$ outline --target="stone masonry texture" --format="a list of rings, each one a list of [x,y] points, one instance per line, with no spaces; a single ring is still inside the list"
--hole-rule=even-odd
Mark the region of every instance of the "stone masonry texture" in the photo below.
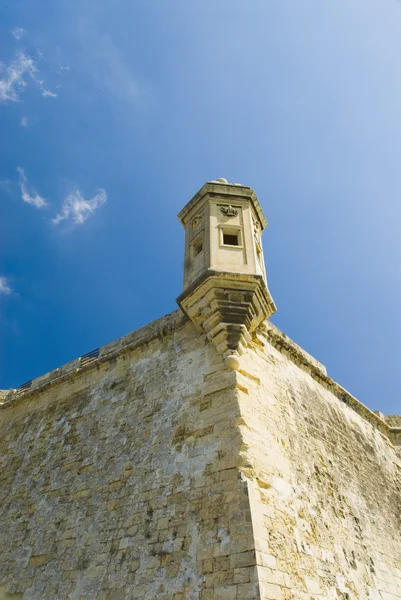
[[[84,366],[77,361],[34,381],[30,390],[1,394],[0,427],[0,600],[18,599],[31,600],[394,600],[401,599],[401,521],[400,418],[373,414],[328,378],[323,367],[267,322],[257,329],[240,360],[239,371],[229,371],[213,345],[178,311],[101,349],[97,359]]]

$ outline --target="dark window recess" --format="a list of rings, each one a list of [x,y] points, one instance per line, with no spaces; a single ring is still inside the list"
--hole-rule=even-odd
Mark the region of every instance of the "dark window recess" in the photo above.
[[[228,245],[237,246],[239,245],[238,234],[233,234],[223,233],[223,241],[224,245]]]
[[[202,252],[203,248],[203,240],[201,239],[199,239],[195,241],[193,245],[193,258],[194,258],[200,254]]]

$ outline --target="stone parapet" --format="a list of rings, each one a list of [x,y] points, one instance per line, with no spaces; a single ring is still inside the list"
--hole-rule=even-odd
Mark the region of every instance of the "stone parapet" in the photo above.
[[[270,322],[266,321],[258,330],[258,334],[263,335],[267,338],[268,342],[302,368],[308,371],[312,378],[319,382],[322,386],[334,393],[339,399],[372,424],[393,441],[401,432],[401,417],[395,416],[386,416],[371,410],[330,377],[328,376],[326,367],[316,360]]]
[[[23,397],[25,399],[42,392],[51,386],[57,385],[78,375],[96,368],[103,363],[112,360],[121,354],[165,336],[169,333],[183,325],[188,319],[181,311],[177,310],[149,324],[99,348],[96,359],[86,362],[80,357],[64,365],[34,379],[30,382],[30,386],[18,389],[0,390],[0,409],[6,408]]]
[[[154,340],[162,338],[185,324],[189,319],[181,310],[177,310],[143,327],[99,348],[98,357],[85,364],[78,358],[62,366],[32,380],[30,388],[20,389],[0,390],[0,409],[5,409],[16,404],[21,399],[29,399],[44,391],[48,388],[62,383],[98,367],[105,362],[113,360],[119,355],[149,343]],[[278,328],[269,321],[266,320],[258,326],[253,335],[265,340],[292,361],[310,374],[312,378],[334,394],[343,402],[372,424],[397,446],[401,446],[401,415],[385,415],[379,412],[371,410],[330,377],[327,373],[326,367],[304,350]],[[242,385],[243,381],[240,375],[234,378],[229,385]]]

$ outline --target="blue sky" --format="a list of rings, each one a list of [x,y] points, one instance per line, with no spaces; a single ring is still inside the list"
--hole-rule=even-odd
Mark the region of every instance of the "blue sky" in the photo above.
[[[263,237],[269,285],[279,311],[271,320],[327,367],[330,375],[372,409],[390,413],[401,413],[401,329],[399,311],[401,303],[400,231],[401,213],[401,3],[394,0],[302,0],[137,1],[71,0],[60,3],[41,0],[33,3],[19,1],[1,5],[0,31],[0,388],[14,387],[172,311],[182,287],[184,235],[176,214],[205,181],[222,177],[254,187],[270,224]]]

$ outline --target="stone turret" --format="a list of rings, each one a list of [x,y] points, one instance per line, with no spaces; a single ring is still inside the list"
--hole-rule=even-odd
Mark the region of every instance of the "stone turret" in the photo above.
[[[0,391],[0,524],[0,600],[130,600],[290,600],[401,600],[401,535],[400,522],[401,459],[401,416],[372,412],[327,375],[326,368],[271,323],[264,322],[247,343],[255,327],[275,310],[266,285],[260,234],[267,224],[253,190],[221,180],[207,183],[179,215],[186,230],[185,284],[179,303],[196,326],[179,310],[6,393]]]
[[[178,216],[186,231],[184,277],[184,290],[177,300],[178,304],[199,330],[204,332],[220,354],[226,358],[226,365],[231,368],[238,368],[238,355],[242,353],[256,327],[275,312],[276,308],[268,289],[267,284],[261,238],[261,233],[268,225],[255,193],[250,187],[229,183],[223,178],[205,184],[180,212]]]

